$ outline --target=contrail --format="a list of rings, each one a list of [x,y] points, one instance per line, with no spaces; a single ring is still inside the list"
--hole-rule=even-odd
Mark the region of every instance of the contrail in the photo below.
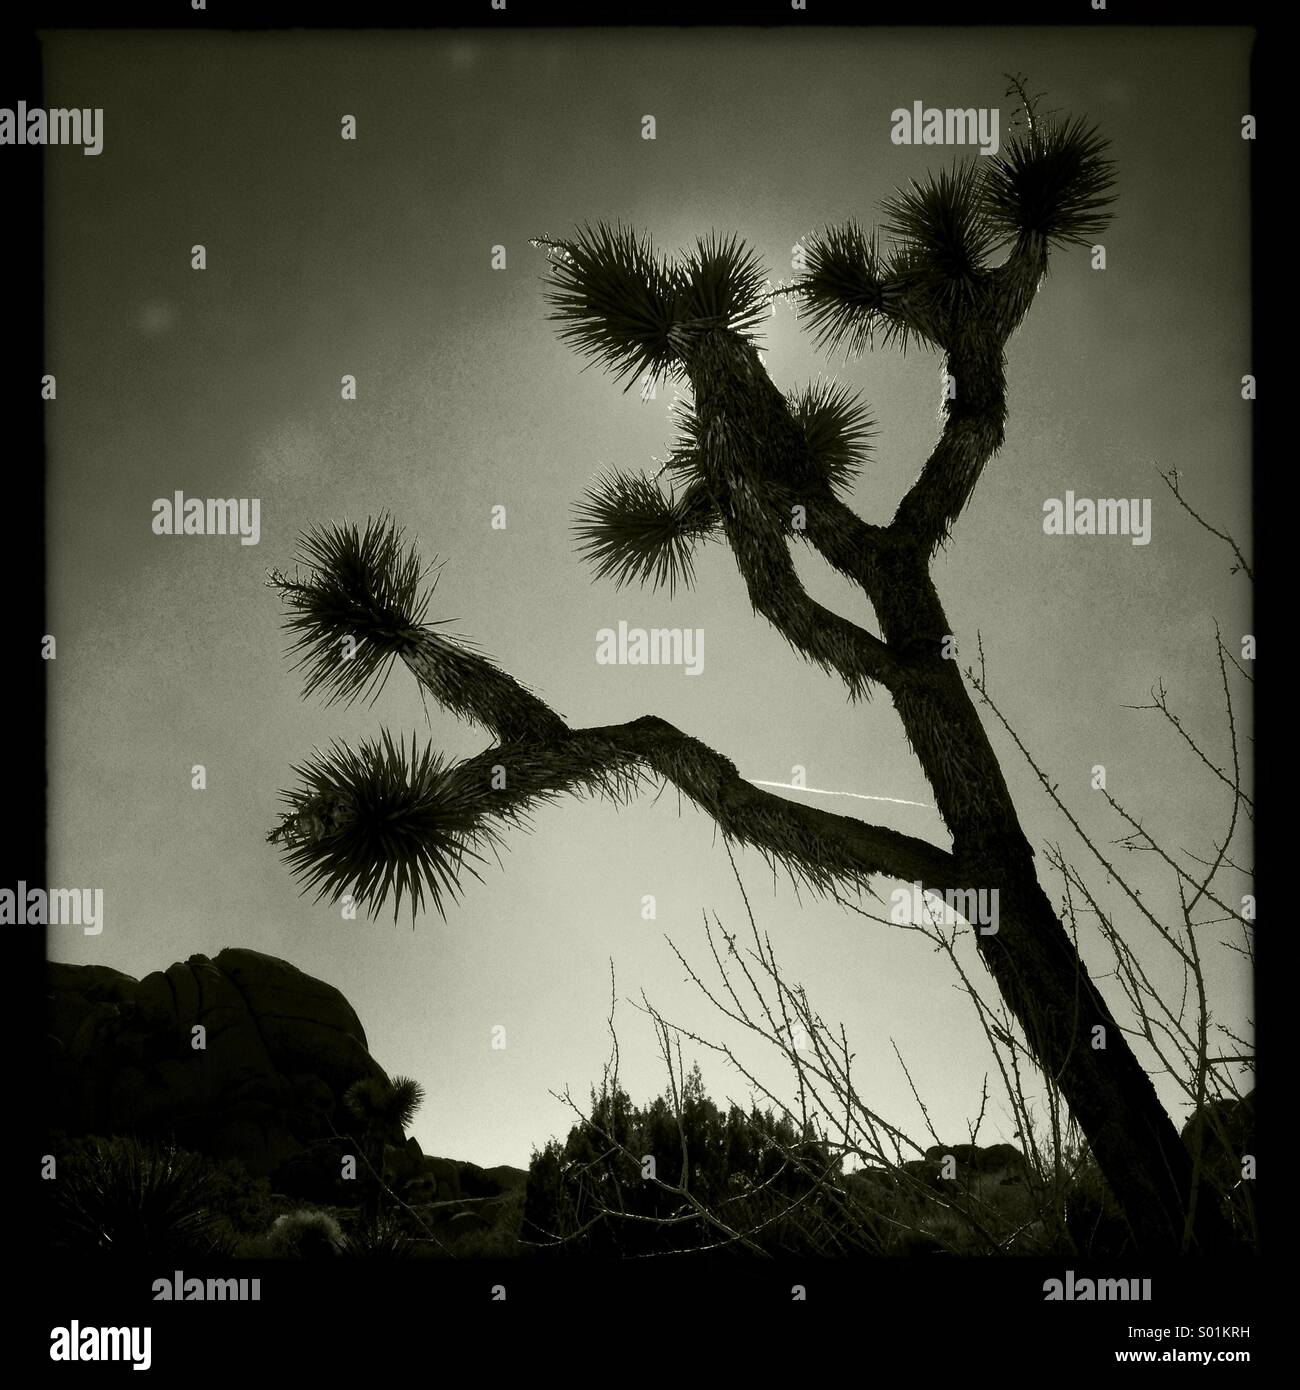
[[[746,779],[755,785],[778,788],[803,791],[814,794],[846,797],[865,800],[920,807],[926,809],[936,809],[933,805],[900,798],[814,788],[794,784],[756,779]]]

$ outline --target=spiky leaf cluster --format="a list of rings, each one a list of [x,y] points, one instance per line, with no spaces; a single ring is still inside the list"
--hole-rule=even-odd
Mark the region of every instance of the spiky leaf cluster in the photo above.
[[[751,338],[770,312],[766,278],[757,254],[746,247],[734,234],[726,239],[713,232],[706,238],[700,238],[674,269],[680,287],[679,318],[686,325],[697,323],[707,327],[725,327],[742,336]]]
[[[919,338],[926,339],[933,327],[924,319],[918,297],[924,280],[914,254],[903,246],[884,247],[877,229],[864,230],[853,218],[841,226],[828,228],[810,238],[806,252],[806,269],[793,288],[801,318],[810,326],[818,349],[834,352],[842,347],[851,356],[872,347],[878,334],[884,346],[905,351]]]
[[[59,1239],[71,1254],[155,1261],[161,1259],[205,1259],[230,1256],[233,1244],[221,1218],[222,1174],[212,1160],[198,1153],[178,1149],[173,1143],[125,1136],[75,1139],[59,1157],[58,1181],[46,1184]]]
[[[639,376],[659,380],[671,371],[677,352],[669,336],[677,317],[678,288],[668,267],[655,251],[648,235],[640,237],[632,228],[602,223],[582,227],[573,239],[536,239],[551,250],[549,300],[553,310],[549,318],[560,325],[558,336],[580,354],[605,363],[618,379],[628,376],[627,390]]]
[[[375,916],[394,895],[396,920],[405,893],[414,919],[426,895],[444,918],[444,899],[459,897],[462,869],[480,877],[474,865],[500,853],[503,828],[528,829],[534,808],[567,795],[605,797],[622,804],[638,792],[645,774],[638,756],[587,731],[578,738],[555,719],[560,735],[492,751],[450,766],[428,747],[418,753],[383,730],[380,741],[363,740],[355,751],[339,741],[294,770],[299,786],[280,795],[289,807],[267,839],[280,845],[285,860],[305,891],[336,902],[349,893],[368,916]]]
[[[849,490],[870,455],[875,423],[864,401],[852,390],[835,382],[819,381],[781,396],[776,392],[771,403],[787,413],[794,428],[795,446],[772,462],[780,465],[763,477],[748,477],[747,487],[775,512],[788,517],[791,501],[806,500],[808,486],[823,483],[839,494]],[[679,434],[662,466],[680,490],[699,489],[700,505],[712,536],[724,490],[716,497],[710,492],[703,460],[708,447],[744,449],[755,441],[747,430],[729,440],[718,435],[729,421],[714,418],[707,424],[692,403],[678,403],[673,412]],[[757,432],[769,444],[780,435],[780,429],[764,427]],[[684,496],[682,506],[692,515],[689,496]],[[693,534],[703,535],[704,520]]]
[[[358,1120],[368,1127],[379,1130],[396,1128],[405,1132],[425,1098],[425,1089],[417,1080],[396,1074],[393,1078],[381,1077],[363,1078],[350,1086],[344,1096],[344,1107]]]
[[[821,381],[790,393],[788,398],[793,416],[807,441],[809,465],[837,492],[847,492],[869,457],[875,423],[866,406],[857,393],[837,382]]]
[[[548,298],[560,337],[581,355],[602,363],[620,380],[626,377],[625,392],[641,377],[655,382],[679,375],[694,340],[701,331],[722,328],[749,338],[766,314],[768,300],[762,271],[756,255],[733,235],[727,239],[712,233],[675,261],[662,258],[648,237],[620,224],[599,223],[582,227],[572,239],[539,237],[533,243],[551,251]]]
[[[948,169],[929,173],[922,184],[913,180],[909,189],[900,191],[884,201],[885,230],[907,251],[907,275],[916,294],[930,301],[945,321],[979,304],[985,281],[986,258],[997,240],[987,221],[981,198],[982,182],[980,171],[971,160]]]
[[[372,915],[394,894],[396,919],[405,893],[414,919],[427,896],[444,917],[444,896],[458,896],[461,871],[484,859],[478,847],[495,845],[496,832],[485,817],[482,789],[449,766],[429,747],[417,753],[414,735],[409,748],[384,730],[379,741],[363,740],[356,751],[339,742],[293,769],[300,785],[281,795],[290,807],[268,839],[280,842],[286,861],[305,892],[317,888],[317,900],[327,897],[336,902],[349,891],[359,906]]]
[[[480,654],[471,638],[438,633],[446,620],[423,622],[433,590],[421,593],[422,570],[415,547],[403,549],[400,530],[385,516],[367,523],[364,533],[348,523],[310,530],[299,541],[299,561],[309,567],[306,578],[273,572],[269,581],[280,591],[288,611],[286,625],[298,638],[291,650],[308,673],[304,698],[324,689],[330,702],[366,695],[376,698],[387,679],[394,657],[400,657],[436,699],[459,716],[492,729],[504,741],[554,733],[562,723],[527,689]]]
[[[641,474],[615,472],[601,474],[577,506],[575,529],[581,554],[594,565],[597,580],[612,576],[618,588],[628,583],[649,584],[658,589],[666,584],[671,595],[679,584],[690,588],[694,578],[692,550],[697,542],[713,533],[718,525],[718,517],[701,483],[690,483],[678,493],[666,495],[653,480]]]
[[[990,301],[989,254],[1000,244],[1029,237],[1047,244],[1090,244],[1109,222],[1115,166],[1104,154],[1110,143],[1080,118],[1063,120],[1037,115],[1029,108],[1024,129],[1011,135],[1001,155],[966,161],[910,185],[885,201],[882,232],[865,231],[853,220],[809,239],[805,272],[792,286],[802,313],[814,331],[819,348],[857,353],[873,345],[878,332],[884,346],[905,350],[918,339],[945,348],[964,325],[979,320]]]
[[[1104,156],[1111,143],[1078,117],[1062,121],[1052,117],[1038,117],[1027,130],[1013,134],[1001,153],[983,161],[983,199],[989,224],[1004,240],[1033,234],[1051,243],[1089,245],[1107,227],[1112,215],[1107,209],[1114,201],[1115,165]]]
[[[352,702],[362,696],[375,699],[387,678],[394,658],[408,650],[419,635],[431,594],[420,592],[424,574],[414,547],[403,549],[401,532],[387,515],[368,521],[364,531],[352,523],[313,527],[300,537],[297,561],[307,569],[306,577],[272,572],[268,581],[279,590],[287,610],[284,627],[297,637],[287,654],[298,659],[294,668],[306,672],[304,698],[324,691],[327,703]]]

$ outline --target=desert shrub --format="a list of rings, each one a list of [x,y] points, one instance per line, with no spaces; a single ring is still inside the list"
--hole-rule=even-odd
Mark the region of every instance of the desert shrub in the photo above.
[[[1243,1248],[1258,1244],[1258,1225],[1253,1193],[1253,1182],[1243,1178],[1243,1157],[1256,1152],[1255,1106],[1253,1090],[1243,1097],[1223,1096],[1209,1100],[1188,1122],[1183,1131],[1184,1140],[1193,1154],[1200,1150],[1200,1186],[1198,1201],[1218,1202],[1237,1240]]]
[[[398,1221],[390,1215],[384,1214],[374,1221],[359,1221],[343,1236],[342,1253],[348,1257],[384,1259],[411,1258],[416,1254],[416,1244]]]
[[[265,1230],[283,1208],[283,1199],[274,1198],[269,1179],[252,1175],[238,1160],[231,1159],[212,1164],[212,1205],[236,1237]]]
[[[444,1253],[458,1259],[515,1258],[529,1251],[529,1247],[521,1245],[517,1229],[506,1226],[495,1226],[488,1229],[477,1228],[453,1235],[451,1242],[444,1242],[446,1246]]]
[[[345,1237],[339,1222],[330,1213],[317,1210],[299,1209],[276,1218],[266,1235],[265,1242],[266,1253],[272,1258],[289,1259],[309,1259],[330,1258],[338,1255],[345,1249]]]
[[[544,1249],[596,1255],[635,1256],[704,1248],[829,1255],[863,1248],[865,1233],[844,1220],[846,1199],[838,1194],[838,1165],[812,1133],[800,1134],[787,1118],[754,1108],[747,1114],[734,1104],[724,1111],[705,1095],[698,1068],[686,1077],[679,1104],[663,1095],[641,1109],[617,1086],[592,1097],[590,1116],[573,1127],[564,1145],[554,1140],[532,1158],[525,1197],[523,1239]],[[655,1159],[654,1177],[642,1175],[646,1158]],[[727,1231],[752,1233],[742,1242],[729,1240]],[[698,1208],[672,1189],[686,1187]],[[701,1208],[718,1218],[707,1221],[696,1214]]]
[[[523,1221],[526,1190],[523,1184],[503,1190],[490,1199],[474,1206],[471,1213],[452,1219],[443,1238],[448,1253],[457,1258],[514,1258],[531,1249],[520,1244],[520,1233]]]
[[[1122,1212],[1095,1160],[1087,1155],[1065,1194],[1064,1209],[1065,1223],[1070,1239],[1080,1255],[1096,1257],[1114,1257],[1132,1252],[1135,1248],[1131,1232]]]
[[[231,1253],[232,1243],[221,1205],[231,1180],[210,1159],[164,1142],[147,1142],[128,1137],[93,1137],[70,1141],[57,1160],[56,1178],[46,1185],[54,1246],[79,1254],[108,1253],[135,1258],[168,1259],[199,1259]]]

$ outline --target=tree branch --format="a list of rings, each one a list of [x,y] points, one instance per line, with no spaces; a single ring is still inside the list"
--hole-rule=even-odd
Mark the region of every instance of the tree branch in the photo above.
[[[377,685],[397,658],[440,705],[494,733],[499,742],[477,756],[454,765],[387,735],[354,751],[342,745],[295,769],[300,779],[271,838],[280,844],[295,875],[337,902],[347,891],[371,911],[408,891],[413,914],[427,892],[441,912],[444,894],[457,895],[462,874],[498,845],[502,828],[525,823],[537,805],[565,793],[628,800],[649,773],[668,781],[709,815],[728,840],[753,847],[819,892],[863,886],[878,873],[942,890],[957,885],[953,856],[930,843],[768,792],[741,778],[730,760],[653,715],[619,725],[573,730],[544,702],[471,646],[419,621],[428,603],[414,583],[419,564],[381,524],[363,535],[353,526],[317,533],[313,572],[304,579],[275,578],[316,687],[333,691]],[[858,656],[857,628],[841,619],[819,638],[846,667]],[[776,544],[788,564],[785,538],[777,536]],[[385,606],[374,603],[377,592],[390,596]]]
[[[814,494],[825,491],[809,470],[807,441],[788,403],[768,376],[751,342],[717,330],[701,337],[686,363],[694,393],[699,439],[698,460],[699,472],[716,499],[725,536],[747,588],[751,603],[804,657],[842,676],[853,698],[868,694],[873,681],[891,688],[901,673],[893,651],[877,637],[810,599],[796,573],[788,548],[790,516],[780,511],[774,497],[788,487],[794,495],[802,485]]]
[[[823,892],[844,881],[862,887],[872,875],[880,874],[941,889],[955,885],[958,873],[952,855],[929,842],[762,790],[740,776],[732,761],[657,716],[648,715],[625,724],[573,731],[562,744],[563,756],[580,770],[572,777],[576,784],[591,780],[600,766],[639,764],[671,783],[712,818],[728,839],[759,849],[768,859]],[[481,768],[504,764],[509,778],[512,748],[485,751],[469,763]],[[538,795],[569,788],[534,773]]]
[[[890,529],[930,553],[948,538],[952,525],[965,507],[986,464],[1003,443],[1006,414],[1006,385],[1002,341],[987,318],[975,322],[946,354],[944,424],[939,440],[919,476],[899,504]]]
[[[1180,489],[1180,473],[1176,468],[1160,471],[1160,476],[1184,510],[1204,529],[1212,535],[1228,544],[1236,557],[1237,562],[1232,568],[1231,573],[1241,570],[1253,581],[1253,570],[1245,558],[1240,548],[1232,536],[1214,527],[1192,508],[1183,496]]]

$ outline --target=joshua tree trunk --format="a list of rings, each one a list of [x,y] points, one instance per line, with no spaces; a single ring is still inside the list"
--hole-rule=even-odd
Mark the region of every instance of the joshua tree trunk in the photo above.
[[[1032,854],[1007,793],[1001,770],[954,662],[940,662],[924,689],[895,694],[894,704],[952,831],[958,883],[998,890],[998,931],[976,936],[978,948],[1003,997],[1021,1025],[1040,1068],[1056,1080],[1145,1253],[1176,1251],[1183,1247],[1192,1176],[1192,1160],[1114,1017],[1090,977],[1037,878]],[[1219,1248],[1228,1231],[1214,1202],[1201,1201],[1192,1237],[1200,1249]],[[952,741],[959,730],[962,767],[954,780]]]
[[[949,408],[943,438],[888,528],[868,528],[823,490],[788,483],[806,473],[790,412],[750,344],[713,329],[686,364],[708,454],[711,439],[719,445],[705,466],[722,501],[722,523],[756,608],[809,656],[838,666],[851,686],[865,675],[886,686],[953,840],[954,887],[998,890],[998,932],[976,935],[980,952],[1043,1071],[1056,1079],[1145,1252],[1219,1248],[1228,1232],[1215,1203],[1199,1203],[1193,1230],[1185,1230],[1192,1180],[1191,1158],[1037,879],[1032,851],[950,645],[951,629],[929,573],[931,552],[969,496],[986,462],[1002,443],[1006,389],[1001,347],[1029,304],[1024,291],[1046,268],[1046,246],[1026,241],[1001,270],[1012,291],[985,321],[965,324],[981,348],[947,353],[948,378],[956,384],[962,409]],[[858,581],[878,616],[883,642],[810,603],[793,571],[773,500],[803,497],[807,538],[834,564]],[[735,449],[736,420],[757,421],[745,449]]]

